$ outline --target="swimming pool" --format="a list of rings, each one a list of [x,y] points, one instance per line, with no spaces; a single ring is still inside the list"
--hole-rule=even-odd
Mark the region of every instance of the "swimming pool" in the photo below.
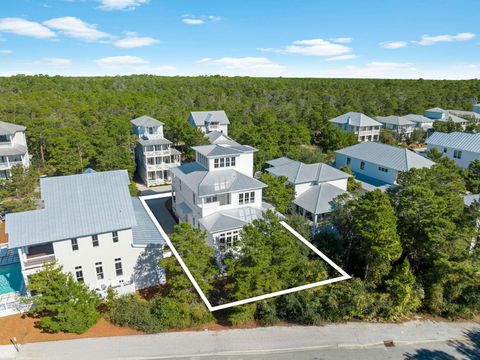
[[[0,266],[0,295],[6,294],[14,292],[20,291],[22,287],[23,278],[22,277],[20,263],[11,264]]]

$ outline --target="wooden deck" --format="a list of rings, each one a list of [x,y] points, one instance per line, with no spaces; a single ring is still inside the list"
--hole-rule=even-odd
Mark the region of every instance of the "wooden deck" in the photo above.
[[[5,232],[5,223],[2,221],[0,221],[0,244],[6,244],[7,242],[7,236]]]

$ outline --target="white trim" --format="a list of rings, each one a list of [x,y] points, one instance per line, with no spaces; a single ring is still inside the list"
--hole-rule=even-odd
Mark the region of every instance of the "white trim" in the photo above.
[[[225,304],[214,306],[212,306],[184,262],[159,223],[146,203],[147,200],[162,198],[171,196],[171,192],[167,192],[159,194],[143,196],[139,197],[143,206],[160,233],[163,237],[183,269],[199,295],[207,307],[211,312],[236,306],[250,303],[278,296],[296,292],[328,284],[350,279],[351,277],[342,269],[286,223],[283,221],[279,222],[297,238],[310,249],[322,258],[326,262],[342,275],[342,276],[313,283],[275,292],[242,300],[232,302]]]

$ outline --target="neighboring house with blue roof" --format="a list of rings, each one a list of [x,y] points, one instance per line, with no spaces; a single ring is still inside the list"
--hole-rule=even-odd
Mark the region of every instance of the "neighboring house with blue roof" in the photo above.
[[[473,105],[473,112],[478,113],[476,114],[480,114],[480,103],[478,104]]]
[[[41,197],[43,208],[37,210],[6,214],[6,230],[9,248],[18,250],[24,280],[28,283],[28,276],[42,269],[43,264],[53,261],[62,266],[64,271],[72,274],[76,280],[84,282],[91,288],[103,293],[109,285],[116,289],[118,293],[130,293],[147,286],[156,285],[155,280],[149,283],[140,269],[148,267],[157,269],[157,277],[150,271],[150,279],[160,279],[163,272],[151,255],[147,256],[145,252],[160,253],[166,243],[138,199],[130,197],[129,188],[130,179],[126,170],[94,172],[75,175],[55,177],[44,177],[40,179]],[[149,264],[141,263],[149,259]],[[141,278],[142,282],[135,281]]]
[[[207,134],[213,131],[217,131],[226,135],[228,135],[228,126],[230,122],[224,110],[219,110],[217,111],[194,111],[190,113],[187,120],[190,125],[198,129],[204,133]]]
[[[480,133],[472,134],[473,133],[454,132],[450,133],[434,132],[427,140],[427,149],[430,150],[434,148],[436,149],[445,156],[453,160],[463,169],[467,168],[472,161],[476,160],[480,160]]]
[[[208,243],[218,249],[225,250],[231,248],[239,237],[239,233],[243,226],[262,216],[262,212],[273,207],[262,202],[262,190],[266,185],[253,177],[253,155],[257,150],[252,147],[229,142],[220,144],[205,145],[192,147],[196,154],[196,161],[172,169],[173,180],[172,185],[172,208],[180,222],[185,221],[198,228],[204,230],[208,233]]]
[[[459,111],[457,110],[445,110],[436,106],[435,108],[430,108],[425,111],[425,117],[429,118],[435,121],[443,122],[445,123],[451,120],[456,124],[460,125],[464,131],[468,124],[468,120],[459,116],[454,113]]]
[[[335,151],[336,154],[335,167],[339,169],[349,165],[357,180],[379,187],[389,184],[396,185],[399,173],[416,168],[430,167],[434,165],[434,162],[406,148],[394,146],[373,142],[365,142]]]
[[[330,122],[336,124],[342,131],[354,133],[358,137],[358,141],[378,141],[379,139],[380,131],[383,126],[381,123],[373,119],[362,113],[356,112],[349,112],[330,120]]]
[[[302,215],[306,218],[311,221],[314,230],[317,226],[318,222],[324,215],[332,210],[331,202],[338,196],[347,192],[347,185],[350,175],[329,165],[323,163],[307,164],[284,157],[266,161],[269,166],[266,171],[275,176],[282,176],[287,178],[287,185],[293,186],[295,190],[295,198],[293,202],[296,212]]]
[[[30,158],[28,152],[27,143],[25,133],[26,127],[1,121],[0,122],[0,180],[10,179],[11,175],[11,168],[19,163],[26,168],[30,165]]]
[[[145,184],[150,187],[160,185],[171,182],[170,170],[172,167],[179,166],[181,162],[181,153],[177,150],[171,147],[172,142],[164,138],[163,131],[163,123],[149,116],[145,115],[131,120],[134,135],[138,135],[137,144],[135,150],[135,158],[137,166],[137,173]]]

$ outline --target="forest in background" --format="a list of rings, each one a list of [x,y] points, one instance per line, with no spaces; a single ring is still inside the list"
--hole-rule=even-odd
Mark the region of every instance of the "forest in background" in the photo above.
[[[433,106],[471,110],[472,105],[480,100],[480,80],[452,81],[412,80],[334,79],[303,79],[228,77],[213,76],[205,77],[163,77],[143,75],[110,77],[77,77],[19,76],[0,78],[0,120],[27,126],[29,149],[34,161],[52,175],[76,174],[89,165],[97,170],[126,169],[132,174],[135,168],[132,152],[135,140],[131,133],[130,119],[146,114],[164,122],[165,137],[176,143],[183,143],[187,158],[192,155],[187,148],[205,141],[202,136],[189,127],[186,120],[190,111],[224,109],[231,121],[230,134],[237,141],[259,148],[255,164],[259,169],[267,159],[287,155],[300,160],[307,154],[303,145],[315,143],[324,153],[351,144],[352,139],[328,125],[328,120],[348,111],[360,111],[370,116],[414,113],[423,114],[424,110]]]

